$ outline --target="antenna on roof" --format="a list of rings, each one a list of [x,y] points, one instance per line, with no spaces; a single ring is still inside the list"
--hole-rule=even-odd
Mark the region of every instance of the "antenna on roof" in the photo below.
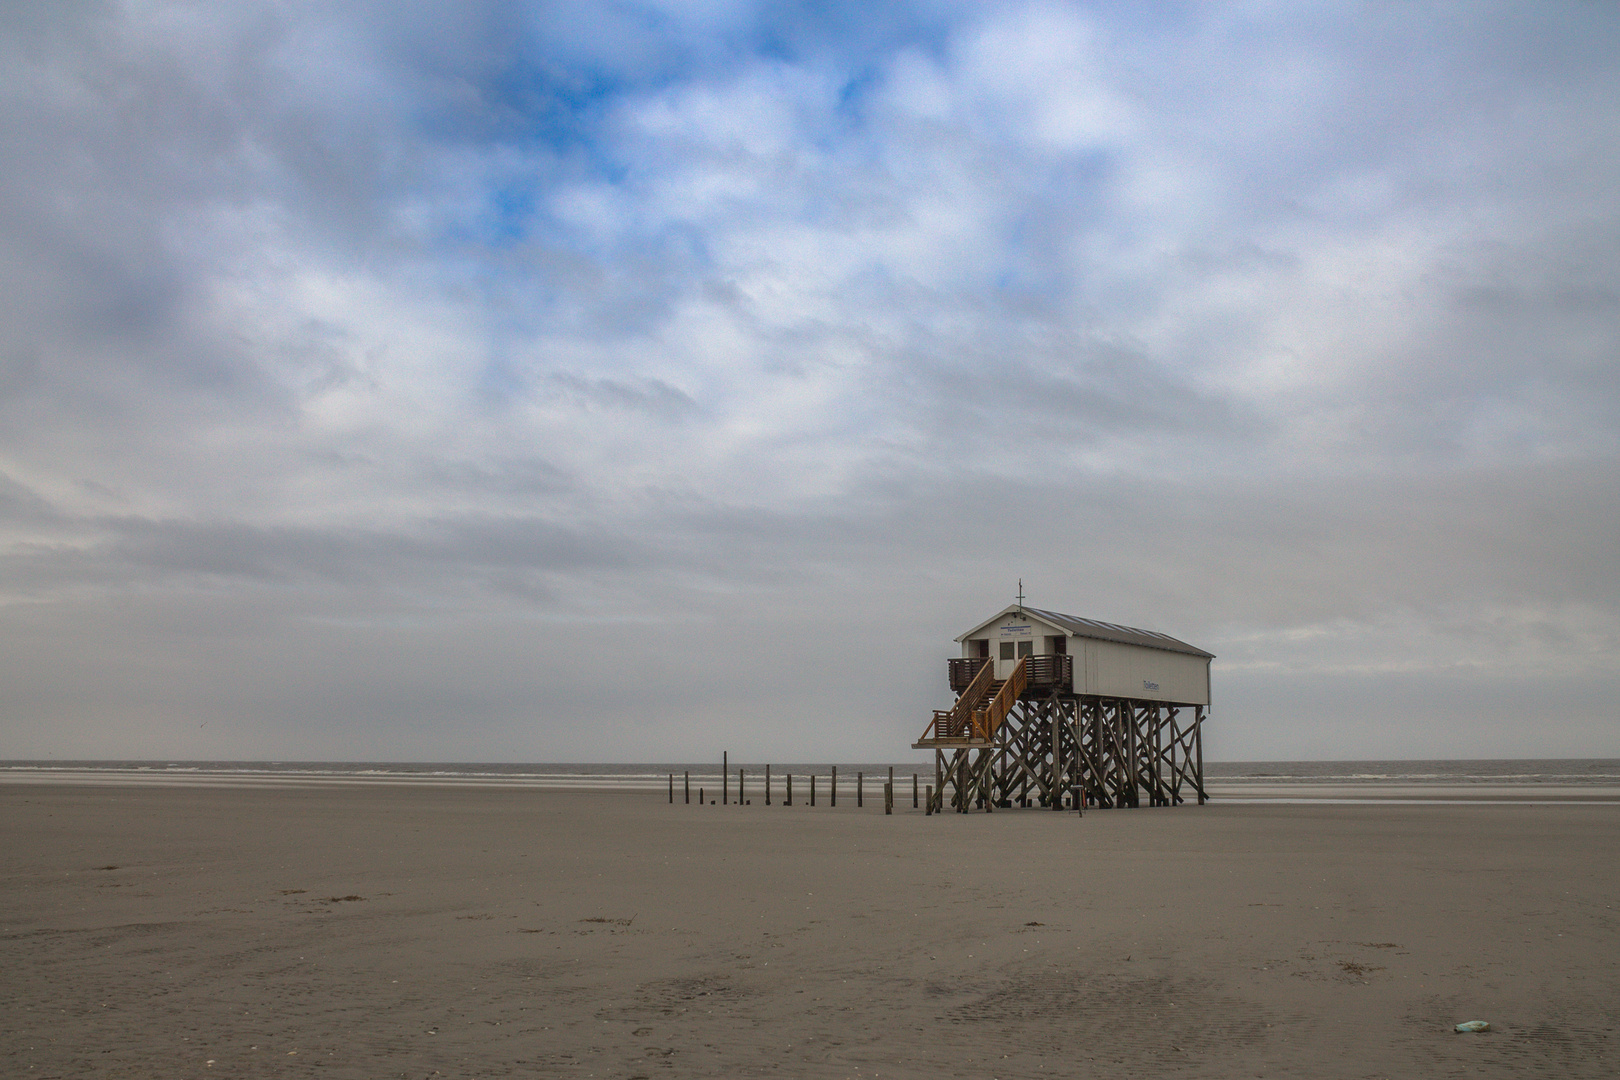
[[[1019,607],[1023,607],[1025,598],[1022,586],[1022,581],[1020,577],[1018,580],[1018,591],[1016,599]]]

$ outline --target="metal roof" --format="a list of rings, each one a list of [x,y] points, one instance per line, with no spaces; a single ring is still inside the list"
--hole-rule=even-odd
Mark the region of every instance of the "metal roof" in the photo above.
[[[1013,605],[956,638],[959,642],[1006,615],[1026,613],[1061,629],[1073,636],[1141,646],[1214,659],[1214,654],[1164,634],[1031,607]]]

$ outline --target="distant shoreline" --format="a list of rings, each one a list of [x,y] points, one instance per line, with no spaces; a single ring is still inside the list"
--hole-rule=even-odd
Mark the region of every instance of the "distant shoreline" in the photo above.
[[[217,788],[264,788],[385,786],[582,791],[606,793],[666,793],[673,774],[677,801],[684,802],[688,781],[693,792],[718,793],[723,782],[716,764],[552,764],[110,761],[40,762],[0,761],[0,784]],[[1311,803],[1620,803],[1620,759],[1495,759],[1472,761],[1295,762],[1209,763],[1205,786],[1215,803]],[[858,783],[869,807],[879,800],[889,765],[838,764],[838,790],[844,806],[853,807]],[[822,764],[771,765],[772,802],[784,799],[787,775],[794,775],[800,803],[807,800],[809,775],[817,776],[824,805],[833,766]],[[908,763],[894,765],[898,800],[908,800],[913,773],[923,785],[931,782],[930,770]],[[735,765],[724,784],[733,797],[738,767],[744,771],[749,795],[763,795],[764,765]]]

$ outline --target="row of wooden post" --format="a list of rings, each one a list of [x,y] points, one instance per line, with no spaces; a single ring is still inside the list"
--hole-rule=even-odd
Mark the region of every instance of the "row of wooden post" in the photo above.
[[[927,815],[934,814],[934,784],[926,785],[926,795],[921,792],[919,786],[919,774],[913,773],[913,809],[924,808]],[[894,770],[890,766],[883,788],[885,814],[892,814],[894,805]],[[752,805],[745,797],[746,770],[738,768],[738,805]],[[1085,789],[1082,785],[1066,789],[1073,795],[1073,809],[1079,809],[1084,805]],[[727,763],[722,766],[722,804],[729,804],[729,768]],[[835,807],[837,798],[837,767],[831,767],[830,804]],[[864,807],[864,774],[857,771],[857,807]],[[765,805],[771,805],[771,765],[765,765]],[[793,805],[793,774],[785,775],[786,794],[783,805]],[[817,776],[810,773],[809,806],[817,806]],[[691,804],[690,771],[683,773],[684,803]],[[674,804],[674,778],[672,772],[669,776],[669,803]],[[706,801],[705,789],[699,787],[699,803]],[[1060,810],[1064,808],[1060,798],[1051,808]]]
[[[892,766],[888,769],[888,778],[883,787],[885,814],[892,814],[894,805],[894,770]],[[721,803],[729,805],[730,800],[728,755],[723,754]],[[737,805],[750,805],[745,795],[746,771],[740,767],[738,771]],[[830,806],[837,806],[837,767],[832,765],[829,798]],[[857,806],[864,807],[864,773],[858,771],[856,788]],[[790,772],[785,778],[786,790],[783,805],[791,806],[793,802],[793,776]],[[768,763],[765,767],[765,805],[771,805],[771,767]],[[817,806],[817,775],[810,774],[809,806]],[[690,771],[683,773],[683,797],[686,804],[691,804]],[[919,775],[913,773],[913,809],[919,808],[920,802]],[[669,804],[674,804],[674,775],[669,773]],[[704,789],[699,787],[699,804],[705,801]],[[928,785],[929,805],[931,813],[932,785]]]

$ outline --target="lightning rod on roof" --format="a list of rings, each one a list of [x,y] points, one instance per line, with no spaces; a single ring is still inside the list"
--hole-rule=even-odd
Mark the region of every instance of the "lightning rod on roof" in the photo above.
[[[1025,597],[1023,591],[1021,577],[1018,580],[1018,591],[1016,599],[1019,607],[1022,608],[1024,604]]]

